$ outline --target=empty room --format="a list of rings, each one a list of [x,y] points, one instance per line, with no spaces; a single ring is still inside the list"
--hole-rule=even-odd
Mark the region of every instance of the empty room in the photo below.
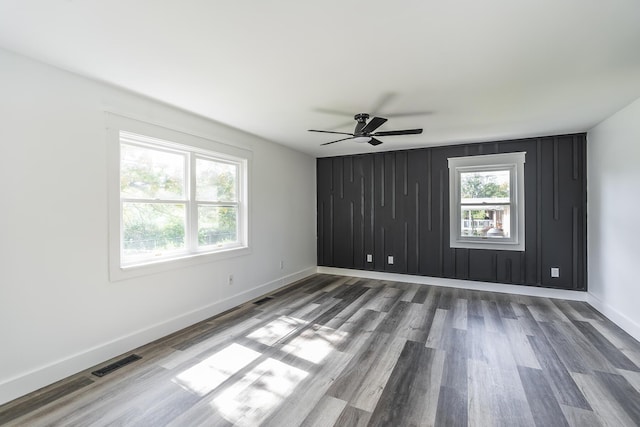
[[[640,198],[640,2],[629,0],[437,2],[332,1],[322,2],[0,0],[0,219],[0,426],[640,426],[640,288],[637,275]]]

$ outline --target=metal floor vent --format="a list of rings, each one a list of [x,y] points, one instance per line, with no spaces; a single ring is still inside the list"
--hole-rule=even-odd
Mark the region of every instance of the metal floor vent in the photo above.
[[[133,354],[126,357],[104,367],[98,370],[91,372],[94,376],[102,377],[124,366],[129,364],[142,358],[140,355]]]
[[[275,297],[271,296],[268,296],[256,301],[254,301],[255,306],[256,305],[260,305],[265,303],[273,299]]]

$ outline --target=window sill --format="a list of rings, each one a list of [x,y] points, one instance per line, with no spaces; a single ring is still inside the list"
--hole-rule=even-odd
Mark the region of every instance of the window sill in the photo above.
[[[485,239],[477,240],[462,240],[452,241],[450,245],[451,248],[480,249],[487,250],[521,251],[525,251],[524,243],[511,242],[507,241],[495,241],[489,238]]]
[[[190,254],[179,258],[167,259],[125,266],[112,265],[110,269],[110,281],[113,282],[144,276],[156,274],[176,269],[202,264],[215,262],[235,257],[249,255],[252,248],[244,246],[231,248],[215,252]]]

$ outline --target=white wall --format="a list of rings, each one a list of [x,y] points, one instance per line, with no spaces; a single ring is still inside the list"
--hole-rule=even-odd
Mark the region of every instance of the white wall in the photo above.
[[[0,50],[0,301],[0,404],[143,344],[316,271],[315,236],[315,160],[309,156],[136,95]],[[250,148],[253,152],[251,192],[252,254],[231,259],[118,282],[108,281],[107,181],[105,108],[217,141]],[[233,272],[235,285],[227,286],[225,278]],[[280,259],[286,267],[280,271]]]
[[[640,248],[639,244],[640,222],[640,98],[588,132],[588,272],[590,303],[640,341]]]

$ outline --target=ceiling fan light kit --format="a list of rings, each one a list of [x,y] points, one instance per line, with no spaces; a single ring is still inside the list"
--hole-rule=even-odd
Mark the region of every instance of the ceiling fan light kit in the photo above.
[[[382,136],[409,135],[410,134],[421,134],[424,129],[411,129],[387,131],[376,132],[374,131],[387,121],[387,118],[378,117],[374,117],[367,122],[370,116],[366,113],[359,113],[354,116],[356,123],[355,129],[353,133],[309,129],[310,132],[330,133],[332,134],[349,135],[348,137],[321,144],[322,145],[329,145],[340,141],[351,140],[358,143],[368,143],[375,146],[383,143],[375,137]]]
[[[360,143],[367,143],[371,141],[372,137],[369,137],[363,136],[361,137],[356,137],[352,138],[353,142]]]

